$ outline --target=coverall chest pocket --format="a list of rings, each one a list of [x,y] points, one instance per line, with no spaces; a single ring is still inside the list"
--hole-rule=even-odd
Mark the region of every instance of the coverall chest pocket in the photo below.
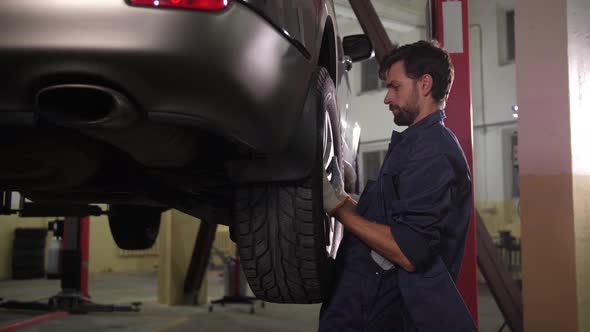
[[[404,201],[401,199],[399,191],[399,182],[401,171],[401,167],[397,163],[388,167],[384,167],[381,175],[380,184],[380,193],[382,197],[384,214],[389,220],[393,221],[402,215],[405,210],[404,206]]]
[[[370,220],[375,221],[379,221],[383,218],[382,209],[382,198],[379,191],[380,185],[380,179],[377,181],[369,181],[363,193],[359,202],[357,210],[359,214]]]
[[[357,213],[361,215],[365,215],[369,207],[369,204],[371,200],[371,190],[373,190],[375,186],[375,181],[371,180],[368,180],[362,193],[359,199],[357,207]]]

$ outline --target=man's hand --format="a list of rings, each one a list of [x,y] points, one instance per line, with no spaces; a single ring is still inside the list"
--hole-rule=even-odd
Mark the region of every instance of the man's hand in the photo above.
[[[384,269],[390,269],[396,266],[403,268],[411,273],[416,269],[402,251],[394,238],[389,226],[371,221],[355,213],[355,208],[356,204],[349,195],[345,192],[344,187],[343,179],[338,166],[335,162],[332,168],[332,181],[328,180],[326,172],[324,170],[323,187],[323,194],[324,210],[331,216],[336,217],[345,228],[369,246],[372,250],[371,256],[374,261]]]
[[[345,192],[343,178],[340,172],[339,164],[335,161],[332,165],[332,181],[329,180],[327,174],[325,170],[323,172],[323,204],[325,212],[331,216],[346,202],[351,199],[349,195]]]

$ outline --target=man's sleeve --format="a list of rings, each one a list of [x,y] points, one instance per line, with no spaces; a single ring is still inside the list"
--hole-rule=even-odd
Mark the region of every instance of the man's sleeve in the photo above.
[[[404,165],[397,179],[397,193],[399,197],[399,201],[394,201],[393,218],[390,222],[392,234],[404,254],[410,261],[417,271],[427,270],[438,253],[442,228],[443,218],[452,208],[451,190],[450,186],[454,177],[454,173],[451,163],[443,154],[432,154],[425,156],[413,155]]]

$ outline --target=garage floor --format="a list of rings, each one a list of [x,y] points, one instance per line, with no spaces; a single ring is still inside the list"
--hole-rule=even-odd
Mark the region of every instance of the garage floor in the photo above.
[[[215,306],[212,313],[208,313],[208,306],[193,307],[189,306],[165,306],[157,303],[157,273],[100,273],[91,275],[89,289],[94,302],[108,304],[114,303],[123,304],[139,301],[143,303],[140,313],[95,313],[83,315],[70,315],[18,330],[23,332],[46,331],[74,332],[115,331],[150,331],[154,332],[165,331],[183,331],[266,332],[275,331],[295,332],[316,330],[319,305],[283,305],[267,303],[264,308],[257,304],[255,314],[250,314],[250,306],[240,305]],[[27,280],[23,281],[0,281],[0,298],[24,301],[45,299],[59,292],[60,282],[55,280]],[[480,284],[480,332],[496,332],[503,323],[501,315],[486,286]],[[0,330],[7,324],[40,315],[45,313],[33,312],[0,310]],[[223,280],[218,271],[212,271],[208,273],[209,285],[209,299],[214,300],[223,297]]]

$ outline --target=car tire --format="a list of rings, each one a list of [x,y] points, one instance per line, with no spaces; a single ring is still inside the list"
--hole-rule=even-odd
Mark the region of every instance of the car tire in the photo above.
[[[109,224],[112,236],[118,247],[125,250],[140,250],[147,249],[153,246],[159,232],[160,220],[163,209],[158,207],[127,205],[111,205],[109,208]]]
[[[312,98],[318,115],[317,132],[316,161],[309,177],[301,181],[288,183],[273,183],[255,186],[238,190],[236,194],[235,217],[236,234],[240,258],[246,277],[255,296],[263,301],[281,303],[320,303],[330,288],[334,262],[335,250],[327,247],[328,242],[336,249],[341,238],[342,230],[334,219],[329,219],[323,210],[322,191],[323,168],[329,167],[332,159],[336,158],[342,165],[339,117],[336,101],[336,92],[334,84],[326,69],[320,67],[314,74],[308,98]],[[332,156],[325,157],[328,149],[333,149]]]
[[[45,237],[37,239],[38,238],[15,238],[14,242],[13,243],[13,248],[14,250],[25,249],[44,249],[46,245],[46,237]]]
[[[14,232],[15,240],[22,240],[26,239],[37,240],[45,240],[47,236],[47,232],[48,232],[46,228],[17,228]]]

